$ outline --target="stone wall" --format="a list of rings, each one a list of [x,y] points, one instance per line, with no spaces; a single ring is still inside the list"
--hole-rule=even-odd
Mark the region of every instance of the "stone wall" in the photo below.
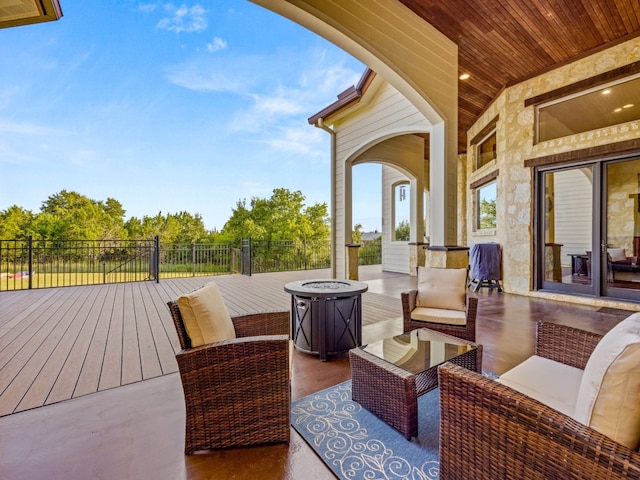
[[[467,188],[472,183],[499,169],[497,185],[497,227],[495,233],[487,236],[473,230],[473,196],[470,191],[466,199],[467,214],[465,219],[468,244],[495,241],[503,246],[503,282],[506,291],[524,294],[533,294],[533,230],[534,213],[533,170],[524,166],[525,160],[533,158],[633,139],[640,138],[640,125],[637,121],[548,141],[534,145],[534,106],[525,107],[525,100],[628,64],[640,60],[640,39],[634,39],[506,89],[490,106],[468,132],[467,136],[470,140],[498,116],[497,131],[497,159],[477,170],[473,171],[473,145],[468,145],[467,172]]]

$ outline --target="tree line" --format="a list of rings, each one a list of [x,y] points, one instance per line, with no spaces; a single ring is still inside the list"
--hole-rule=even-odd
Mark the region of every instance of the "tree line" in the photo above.
[[[318,203],[307,206],[304,195],[299,191],[293,191],[283,188],[275,188],[270,198],[253,197],[248,201],[244,199],[238,200],[229,219],[220,231],[206,229],[201,214],[182,211],[177,213],[158,213],[154,216],[132,217],[125,219],[126,211],[120,202],[110,197],[104,201],[92,199],[78,192],[63,190],[48,197],[42,204],[39,212],[32,212],[15,204],[0,212],[0,240],[25,240],[30,236],[37,240],[121,240],[148,239],[158,236],[161,243],[237,243],[240,239],[250,237],[257,240],[286,240],[304,238],[311,240],[329,239],[330,228],[327,203]]]

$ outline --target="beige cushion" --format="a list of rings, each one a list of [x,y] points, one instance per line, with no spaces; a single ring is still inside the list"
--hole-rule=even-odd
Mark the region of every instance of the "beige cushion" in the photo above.
[[[548,406],[569,416],[573,415],[583,373],[580,369],[542,357],[534,355],[499,377],[497,381],[541,402]]]
[[[177,302],[183,319],[186,331],[190,338],[193,347],[209,344],[214,342],[236,338],[235,329],[218,286],[214,283],[210,283],[195,291],[180,297]]]
[[[466,312],[458,310],[450,310],[422,307],[416,307],[411,313],[412,320],[451,325],[459,325],[461,326],[466,325]]]
[[[611,257],[611,261],[615,261],[626,260],[625,248],[609,248],[607,251]]]
[[[432,308],[465,311],[467,306],[465,306],[467,286],[467,269],[453,269],[422,267],[418,267],[418,278],[416,306]]]
[[[640,442],[640,313],[635,313],[621,322],[606,334],[595,348],[586,365],[578,396],[574,419],[596,430],[617,442],[636,451]]]

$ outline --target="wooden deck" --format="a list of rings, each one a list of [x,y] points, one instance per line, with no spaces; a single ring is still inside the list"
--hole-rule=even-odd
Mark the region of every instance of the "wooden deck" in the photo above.
[[[159,283],[147,282],[4,292],[0,293],[0,416],[7,415],[176,372],[175,352],[179,349],[179,343],[165,302],[213,280],[219,284],[231,315],[261,311],[290,310],[290,296],[284,292],[283,286],[290,281],[312,278],[328,278],[329,270],[260,274],[252,276],[231,275],[163,280]],[[414,280],[406,275],[382,273],[379,266],[361,268],[361,280],[368,281],[371,290],[363,295],[363,324],[369,324],[401,316],[400,291],[408,288]],[[382,277],[393,278],[396,291],[378,287],[377,279]]]

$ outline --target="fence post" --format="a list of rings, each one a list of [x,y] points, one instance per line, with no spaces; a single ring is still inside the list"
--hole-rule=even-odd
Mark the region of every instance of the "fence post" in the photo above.
[[[28,271],[29,273],[28,278],[28,289],[32,289],[33,267],[33,237],[30,235],[28,239]]]
[[[241,239],[241,273],[244,275],[252,276],[252,263],[251,240],[251,236],[247,239]]]
[[[303,246],[304,264],[304,270],[307,270],[308,268],[307,260],[306,243],[306,238],[307,237],[303,238]]]
[[[156,283],[159,283],[160,279],[160,259],[159,240],[159,236],[156,235],[154,238],[154,246],[153,259]]]
[[[196,243],[194,242],[192,242],[192,260],[191,258],[192,266],[192,277],[195,277],[195,271],[196,251]]]

